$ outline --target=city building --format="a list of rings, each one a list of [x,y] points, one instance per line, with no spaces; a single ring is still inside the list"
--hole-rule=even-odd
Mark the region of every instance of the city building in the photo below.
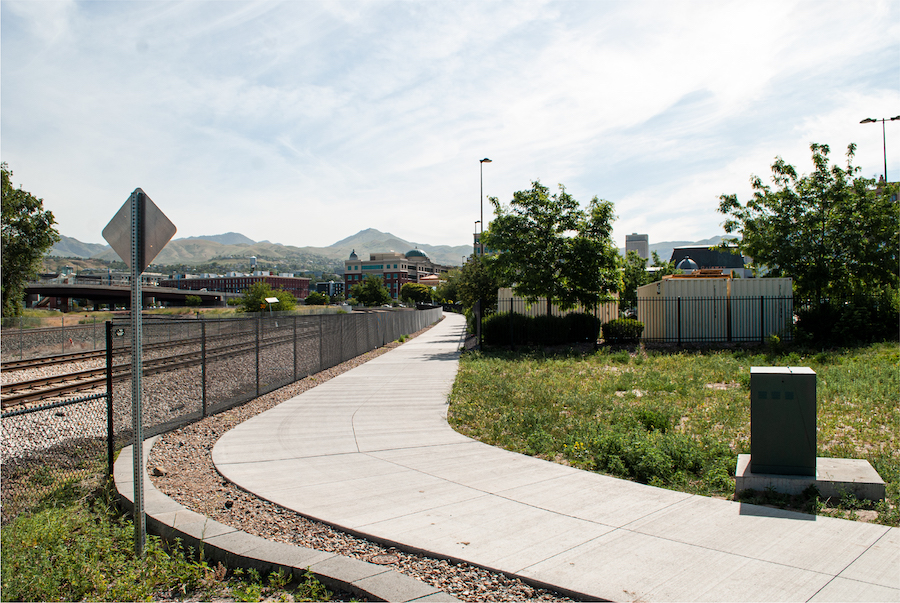
[[[290,292],[297,300],[304,300],[309,294],[310,279],[283,275],[273,276],[266,272],[262,273],[258,272],[251,275],[232,273],[224,277],[207,275],[196,277],[192,275],[177,275],[171,279],[160,280],[159,285],[163,287],[170,287],[185,290],[201,291],[201,290],[240,294],[256,283],[261,282],[267,283],[272,289]]]
[[[398,299],[402,286],[407,283],[428,283],[430,279],[424,278],[434,275],[438,276],[447,273],[451,267],[433,263],[422,250],[415,249],[404,254],[396,252],[378,253],[371,253],[368,261],[361,260],[354,250],[345,262],[344,280],[346,291],[350,292],[352,286],[361,282],[368,276],[372,276],[382,278],[393,299]]]
[[[714,269],[720,269],[726,274],[746,278],[753,277],[752,270],[745,268],[745,258],[735,249],[734,253],[729,251],[707,246],[687,246],[674,248],[670,261],[674,262],[677,267],[684,260],[688,258],[694,262],[699,270]]]
[[[332,281],[316,283],[315,287],[317,292],[327,295],[330,297],[339,296],[343,296],[345,291],[345,286],[344,282],[336,282],[332,280]]]
[[[631,235],[626,235],[625,248],[625,254],[632,250],[637,252],[642,259],[650,259],[649,244],[649,236],[645,234],[632,233]]]

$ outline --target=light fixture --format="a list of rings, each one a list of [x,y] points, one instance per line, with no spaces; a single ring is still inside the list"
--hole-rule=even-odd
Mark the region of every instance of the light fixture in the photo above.
[[[861,124],[868,123],[877,123],[878,121],[882,122],[883,130],[883,143],[884,165],[884,173],[883,178],[886,185],[888,181],[887,176],[886,145],[886,136],[884,122],[887,121],[893,121],[900,120],[900,115],[894,117],[878,119],[872,118],[866,118],[860,121]]]

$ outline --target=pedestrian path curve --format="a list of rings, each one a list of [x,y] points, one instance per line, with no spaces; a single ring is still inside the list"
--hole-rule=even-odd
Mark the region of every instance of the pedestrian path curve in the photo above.
[[[217,470],[237,485],[279,505],[371,539],[520,576],[531,583],[587,598],[620,601],[900,601],[900,529],[816,516],[680,493],[591,473],[491,447],[454,432],[446,422],[447,401],[456,373],[465,324],[462,317],[451,314],[424,334],[375,359],[243,423],[219,439],[212,453]]]

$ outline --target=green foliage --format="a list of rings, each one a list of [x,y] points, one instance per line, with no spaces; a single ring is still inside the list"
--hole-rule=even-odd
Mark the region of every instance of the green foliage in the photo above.
[[[560,192],[551,196],[548,188],[534,180],[531,190],[516,192],[509,207],[503,207],[495,197],[490,199],[495,209],[495,218],[483,236],[485,245],[495,253],[487,257],[488,267],[501,285],[512,286],[517,294],[533,302],[540,298],[548,298],[548,309],[554,300],[563,308],[570,308],[579,303],[589,308],[596,307],[606,293],[620,290],[621,280],[617,263],[617,250],[611,238],[612,224],[615,218],[612,203],[593,197],[586,212],[580,208],[579,203],[559,185]]]
[[[288,311],[294,309],[296,305],[296,299],[290,292],[282,290],[274,290],[268,283],[260,281],[255,283],[248,289],[244,291],[240,303],[242,311],[247,312],[282,311]],[[270,305],[265,299],[272,297],[276,297],[279,301]]]
[[[430,302],[432,299],[432,289],[425,285],[417,283],[406,283],[401,287],[400,294],[400,299],[410,303],[419,303]]]
[[[191,295],[187,295],[185,298],[185,305],[189,307],[198,307],[202,304],[202,300],[199,296]]]
[[[153,535],[147,537],[143,558],[135,557],[133,525],[129,516],[120,514],[113,501],[114,495],[109,485],[92,489],[83,485],[91,482],[87,480],[56,491],[29,513],[22,513],[3,527],[0,536],[3,558],[0,570],[3,601],[80,601],[213,600],[282,600],[330,600],[331,594],[308,572],[300,582],[291,581],[289,574],[280,571],[269,574],[268,583],[264,586],[258,573],[236,569],[231,579],[227,579],[227,569],[220,564],[213,568],[192,550],[184,548],[179,540],[167,545]]]
[[[21,314],[25,287],[30,279],[35,277],[40,269],[42,256],[59,240],[59,235],[53,225],[56,223],[52,212],[43,210],[43,200],[35,197],[21,188],[15,189],[11,181],[12,173],[5,162],[0,165],[2,176],[2,258],[0,262],[2,269],[0,276],[2,294],[2,316],[16,316]]]
[[[886,482],[887,500],[880,504],[846,498],[819,501],[820,512],[849,517],[864,508],[878,513],[877,522],[900,526],[900,432],[894,427],[900,423],[900,410],[895,401],[900,385],[900,354],[895,343],[881,343],[851,350],[823,352],[789,347],[780,352],[736,350],[672,353],[641,348],[634,351],[604,348],[589,354],[550,354],[532,349],[522,353],[507,351],[465,353],[450,397],[449,420],[457,431],[489,444],[550,459],[562,459],[570,465],[687,492],[732,498],[737,454],[750,452],[749,370],[753,366],[809,366],[818,373],[817,400],[817,456],[867,459]],[[783,504],[807,504],[785,500]]]
[[[845,300],[826,300],[821,303],[802,306],[796,310],[797,318],[798,339],[819,346],[828,345],[855,346],[875,341],[896,340],[900,331],[900,290],[884,287],[869,296],[854,296]]]
[[[650,275],[650,282],[656,282],[661,280],[665,276],[676,274],[681,274],[682,271],[675,268],[675,262],[671,261],[663,261],[660,257],[657,251],[653,251],[651,255],[652,266],[659,269],[654,271]]]
[[[644,328],[644,323],[633,319],[616,319],[602,325],[603,339],[609,343],[614,343],[637,342],[640,338]]]
[[[391,296],[380,277],[368,276],[360,283],[356,284],[351,287],[351,296],[360,303],[368,307],[380,306],[392,302]]]
[[[498,280],[490,269],[485,258],[479,257],[471,259],[460,268],[457,283],[457,301],[462,304],[464,309],[472,308],[480,299],[486,308],[496,307],[499,284]]]
[[[637,308],[637,289],[641,286],[651,282],[651,278],[650,274],[647,270],[647,260],[643,259],[636,251],[632,250],[627,252],[626,257],[621,259],[623,286],[622,292],[619,299],[619,308],[623,311]]]
[[[2,530],[3,563],[2,568],[3,599],[33,601],[72,600],[93,600],[126,601],[147,600],[158,590],[177,589],[183,593],[192,592],[200,588],[204,577],[204,567],[190,561],[179,546],[166,552],[159,540],[153,537],[148,538],[144,560],[133,556],[133,530],[131,524],[107,508],[87,509],[77,505],[67,505],[62,507],[49,507],[33,514],[22,514]]]
[[[569,313],[562,318],[570,341],[577,342],[587,342],[594,343],[598,340],[601,326],[599,319],[591,314],[581,313]]]
[[[852,164],[856,145],[848,145],[846,169],[829,165],[829,146],[812,143],[810,147],[815,170],[811,174],[800,176],[794,167],[778,156],[771,168],[773,186],[766,185],[758,176],[752,176],[753,198],[743,206],[734,195],[720,195],[719,212],[729,217],[723,225],[727,233],[741,232],[743,238],[736,242],[742,252],[753,258],[757,269],[764,267],[770,276],[792,276],[796,293],[802,298],[818,301],[869,294],[884,287],[896,290],[898,286],[898,264],[900,260],[900,219],[896,183],[876,188],[874,180],[854,176],[861,170]]]
[[[329,303],[329,299],[327,295],[316,291],[310,292],[305,301],[305,305],[326,305]]]
[[[451,268],[448,273],[444,275],[435,292],[435,299],[443,303],[452,304],[459,302],[458,288],[458,284],[461,273],[461,268]]]
[[[485,346],[522,345],[551,346],[571,343],[596,342],[599,331],[599,320],[590,314],[572,313],[562,317],[544,315],[533,317],[508,312],[491,315],[485,318],[482,324],[482,330]]]

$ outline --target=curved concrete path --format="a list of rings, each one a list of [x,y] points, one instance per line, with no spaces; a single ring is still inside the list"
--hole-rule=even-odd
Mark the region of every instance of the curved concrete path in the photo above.
[[[218,471],[238,485],[284,507],[370,538],[520,576],[531,582],[588,598],[624,601],[900,601],[900,529],[802,514],[674,492],[586,472],[491,447],[457,434],[446,423],[447,397],[457,369],[464,324],[462,317],[449,315],[433,329],[398,348],[245,422],[221,438],[212,453]]]

